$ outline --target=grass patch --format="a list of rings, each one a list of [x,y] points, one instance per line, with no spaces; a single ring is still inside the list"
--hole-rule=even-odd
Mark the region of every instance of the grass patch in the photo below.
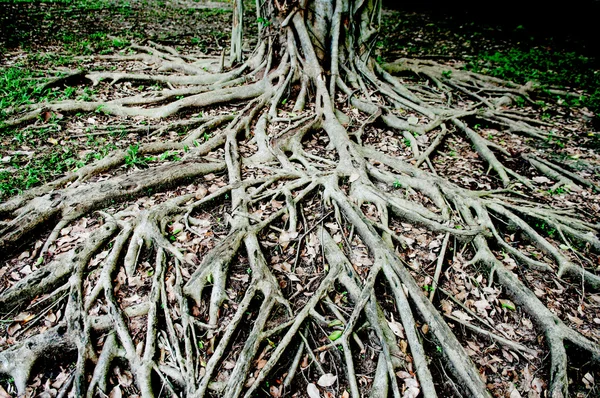
[[[39,151],[10,151],[8,155],[0,159],[0,200],[20,193],[24,190],[55,180],[67,172],[76,170],[96,160],[101,159],[117,148],[113,143],[107,143],[101,144],[94,141],[86,143],[87,150],[78,152],[76,146],[66,145],[56,145],[52,147],[47,147]],[[16,133],[13,140],[19,143],[27,143],[32,146],[41,140],[51,141],[52,138],[47,139],[48,131],[28,131]]]
[[[98,54],[102,55],[111,54],[117,51],[121,50],[130,45],[129,41],[116,38],[110,39],[106,33],[100,32],[95,32],[83,38],[71,33],[64,34],[61,38],[61,41],[64,45],[66,51],[74,55],[87,55]]]
[[[543,89],[552,87],[561,88],[580,89],[585,90],[587,96],[562,98],[565,104],[571,106],[585,106],[596,113],[600,113],[600,71],[594,70],[595,66],[592,59],[572,52],[557,52],[538,47],[525,50],[514,48],[502,53],[498,52],[483,53],[477,56],[467,64],[466,69],[523,84],[532,81],[539,83]]]

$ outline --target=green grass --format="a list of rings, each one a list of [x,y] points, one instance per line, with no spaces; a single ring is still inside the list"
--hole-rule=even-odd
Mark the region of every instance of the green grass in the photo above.
[[[83,38],[71,33],[65,34],[61,37],[61,41],[64,45],[66,51],[74,55],[88,55],[97,54],[104,55],[113,53],[130,45],[130,41],[119,39],[110,39],[106,33],[102,32],[95,32]]]
[[[542,90],[552,87],[586,90],[587,95],[579,97],[573,97],[563,98],[564,104],[571,106],[585,106],[596,113],[600,113],[600,71],[594,69],[593,59],[570,52],[564,52],[550,51],[544,48],[532,48],[527,51],[514,48],[502,53],[498,52],[483,53],[479,55],[465,67],[469,70],[493,76],[523,84],[533,81],[541,85]]]
[[[100,145],[94,142],[87,145],[90,149],[84,154],[78,154],[74,148],[67,145],[57,145],[35,153],[31,157],[24,151],[16,151],[2,159],[0,174],[0,200],[20,193],[24,190],[49,182],[61,176],[68,171],[73,171],[105,156],[111,151],[115,150],[116,146],[111,143]],[[19,133],[15,135],[15,139],[33,145],[41,137],[46,139],[48,132],[35,132]]]
[[[45,73],[31,71],[19,65],[14,67],[0,68],[0,114],[5,108],[25,105],[35,103],[48,96],[47,90],[42,90],[40,87],[43,82],[37,79],[43,79]]]

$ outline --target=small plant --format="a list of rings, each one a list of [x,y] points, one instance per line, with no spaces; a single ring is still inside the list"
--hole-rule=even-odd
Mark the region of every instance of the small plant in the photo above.
[[[445,78],[450,79],[452,74],[452,71],[450,70],[445,70],[447,71],[443,71],[442,74]]]
[[[271,22],[267,19],[262,17],[258,17],[260,18],[257,18],[257,23],[262,26],[265,27],[267,27],[271,25]]]
[[[162,161],[177,161],[181,160],[177,152],[167,151],[160,155],[159,159]]]
[[[148,166],[147,162],[155,159],[151,157],[141,157],[139,153],[139,145],[135,145],[130,145],[127,151],[125,158],[125,164],[129,167],[146,167]]]
[[[563,186],[560,186],[553,190],[551,189],[550,188],[547,192],[551,195],[560,195],[568,192],[567,188]]]
[[[401,183],[400,182],[396,180],[395,182],[394,180],[393,187],[396,189],[398,189],[402,187]]]
[[[535,226],[547,234],[550,238],[554,238],[554,237],[556,233],[556,229],[552,227],[551,227],[543,221],[535,223]]]

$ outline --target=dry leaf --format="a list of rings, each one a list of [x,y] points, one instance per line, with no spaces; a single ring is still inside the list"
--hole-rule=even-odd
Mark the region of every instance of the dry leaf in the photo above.
[[[336,381],[338,377],[330,373],[326,374],[322,375],[317,382],[318,385],[322,387],[329,387],[333,385]]]
[[[421,390],[418,388],[411,387],[406,389],[403,395],[403,398],[417,398]]]
[[[262,369],[267,364],[267,360],[266,359],[262,359],[258,361],[257,364],[256,368],[258,369]]]
[[[283,248],[283,249],[287,248],[288,245],[290,241],[298,237],[298,232],[293,232],[285,231],[280,234],[279,238],[279,242]]]
[[[400,338],[404,338],[403,328],[402,324],[399,323],[395,321],[388,321],[388,324],[390,328],[395,335]]]
[[[582,380],[585,385],[587,389],[592,389],[595,383],[594,384],[594,379],[592,375],[590,373],[586,373],[583,378]]]
[[[275,386],[271,386],[269,391],[272,397],[277,398],[281,397],[281,392],[279,388]]]
[[[452,315],[457,318],[464,321],[468,321],[474,319],[462,311],[458,310],[452,312]]]
[[[411,378],[412,376],[411,374],[405,371],[399,371],[395,373],[399,378],[404,379]]]
[[[320,398],[320,393],[317,386],[313,383],[309,383],[307,387],[307,393],[310,398]]]
[[[233,369],[235,367],[235,363],[234,363],[230,361],[226,361],[223,363],[223,367],[228,370]],[[263,366],[264,368],[264,365]]]
[[[519,392],[513,384],[511,383],[509,388],[510,392],[510,398],[522,398],[521,394]]]
[[[309,365],[308,359],[308,355],[305,355],[301,363],[301,368],[304,369],[308,367]]]
[[[12,398],[12,396],[6,392],[6,391],[1,385],[0,388],[0,398]]]
[[[109,398],[120,398],[122,397],[122,393],[119,385],[117,385],[111,390],[109,394]]]
[[[21,327],[20,323],[13,323],[7,328],[7,332],[9,336],[13,336],[17,331],[21,329]]]
[[[450,315],[452,311],[453,307],[453,305],[447,300],[441,300],[441,307],[445,314]]]
[[[570,316],[572,315],[567,314],[567,318],[573,323],[578,326],[579,326],[583,325],[584,321],[579,318],[575,316]]]

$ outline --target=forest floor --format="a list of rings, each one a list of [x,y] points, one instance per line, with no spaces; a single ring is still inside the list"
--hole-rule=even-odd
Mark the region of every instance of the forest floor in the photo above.
[[[73,85],[41,88],[40,78],[48,81],[68,70],[104,71],[125,70],[129,64],[110,60],[112,54],[128,54],[133,45],[158,44],[174,47],[182,54],[202,53],[213,56],[228,48],[231,4],[217,1],[124,1],[90,0],[31,2],[0,2],[0,122],[3,110],[28,103],[64,99],[95,101],[162,89],[160,85],[116,83],[117,95],[112,84],[82,85],[74,75]],[[577,43],[556,42],[547,37],[534,37],[522,25],[510,29],[461,21],[425,13],[385,10],[382,37],[376,56],[382,64],[403,57],[429,59],[457,69],[467,69],[523,83],[535,79],[548,87],[565,89],[578,95],[560,98],[541,95],[535,102],[518,104],[523,112],[536,115],[559,133],[533,148],[600,186],[600,124],[595,112],[600,111],[600,70],[596,61],[587,57]],[[486,286],[488,276],[483,270],[464,261],[470,250],[452,239],[446,261],[452,270],[439,286],[446,292],[437,303],[452,324],[495,397],[543,397],[548,383],[543,340],[527,315],[497,288]],[[128,152],[123,169],[143,168],[153,164],[178,161],[186,151],[168,151],[155,158],[136,154],[140,145],[187,134],[186,130],[161,129],[169,125],[169,118],[155,125],[142,116],[125,126],[99,108],[92,112],[78,114],[65,120],[61,114],[42,114],[41,120],[22,129],[4,128],[0,133],[0,203],[27,190],[44,184],[120,149]],[[600,344],[600,294],[582,289],[581,283],[534,271],[522,275],[539,299],[559,318],[592,341]],[[467,189],[496,189],[500,185],[466,139],[451,133],[432,159],[440,175]],[[595,190],[555,186],[555,182],[518,160],[511,166],[520,173],[531,176],[537,184],[533,199],[558,209],[577,209],[589,222],[600,222],[600,193]],[[409,244],[401,256],[424,291],[429,292],[444,236],[407,223],[391,225]],[[0,322],[0,352],[21,338],[55,326],[66,313],[61,300],[41,313],[36,303],[18,313],[6,314]],[[202,235],[192,236],[176,224],[169,226],[170,240],[183,251],[207,253],[227,231],[224,222],[228,210],[225,205],[217,211],[195,215]],[[42,237],[11,258],[0,258],[0,292],[37,269],[33,260],[43,244]],[[578,398],[600,396],[600,371],[589,366],[584,358],[570,355],[569,376],[571,393]],[[268,238],[273,246],[281,245],[280,253],[270,258],[273,268],[288,276],[279,285],[310,295],[312,275],[307,267],[299,266],[294,277],[289,277],[287,243],[273,232]],[[72,371],[73,363],[59,361],[54,371],[40,371],[28,386],[28,396],[56,396]],[[55,257],[87,239],[97,220],[91,215],[64,229],[50,250]],[[365,142],[406,160],[412,157],[409,139],[397,139],[379,127],[364,137]],[[472,128],[515,155],[530,149],[524,137],[477,124]],[[478,325],[531,348],[529,353],[515,352],[462,327],[460,320]],[[335,243],[346,245],[358,273],[372,264],[364,245],[333,232]],[[130,372],[123,370],[112,377],[113,396],[133,394]],[[188,186],[173,192],[144,196],[134,203],[144,209],[196,187]],[[136,288],[144,289],[144,280],[121,287],[122,299],[133,305],[139,298]],[[215,192],[228,183],[222,172],[204,176],[207,192]],[[540,260],[544,253],[525,242],[516,231],[509,241]],[[559,246],[558,230],[540,222],[533,227]],[[302,261],[314,261],[320,249],[308,235]],[[230,273],[242,290],[248,281],[248,270],[239,265]],[[14,381],[6,378],[0,379],[0,397],[15,395]],[[235,105],[210,108],[209,116],[229,115],[241,109]],[[304,209],[316,220],[328,215],[316,202]],[[360,368],[365,386],[375,366],[367,357]],[[316,139],[311,143],[316,153],[322,153],[326,143]],[[600,270],[600,256],[590,253],[586,257]],[[342,292],[334,300],[342,309],[347,303]],[[426,135],[415,138],[424,146],[433,138]],[[204,112],[190,112],[189,119],[205,117]],[[427,325],[420,323],[419,328],[427,342]],[[517,267],[507,255],[505,264],[510,270]],[[146,73],[157,73],[152,63],[145,65]],[[378,211],[365,205],[366,216]],[[209,140],[209,136],[198,138],[198,145]],[[248,50],[254,45],[251,37],[245,45]],[[154,272],[148,262],[148,277]],[[410,380],[410,373],[398,376]],[[431,356],[433,364],[441,359]],[[260,370],[260,357],[255,365]]]

